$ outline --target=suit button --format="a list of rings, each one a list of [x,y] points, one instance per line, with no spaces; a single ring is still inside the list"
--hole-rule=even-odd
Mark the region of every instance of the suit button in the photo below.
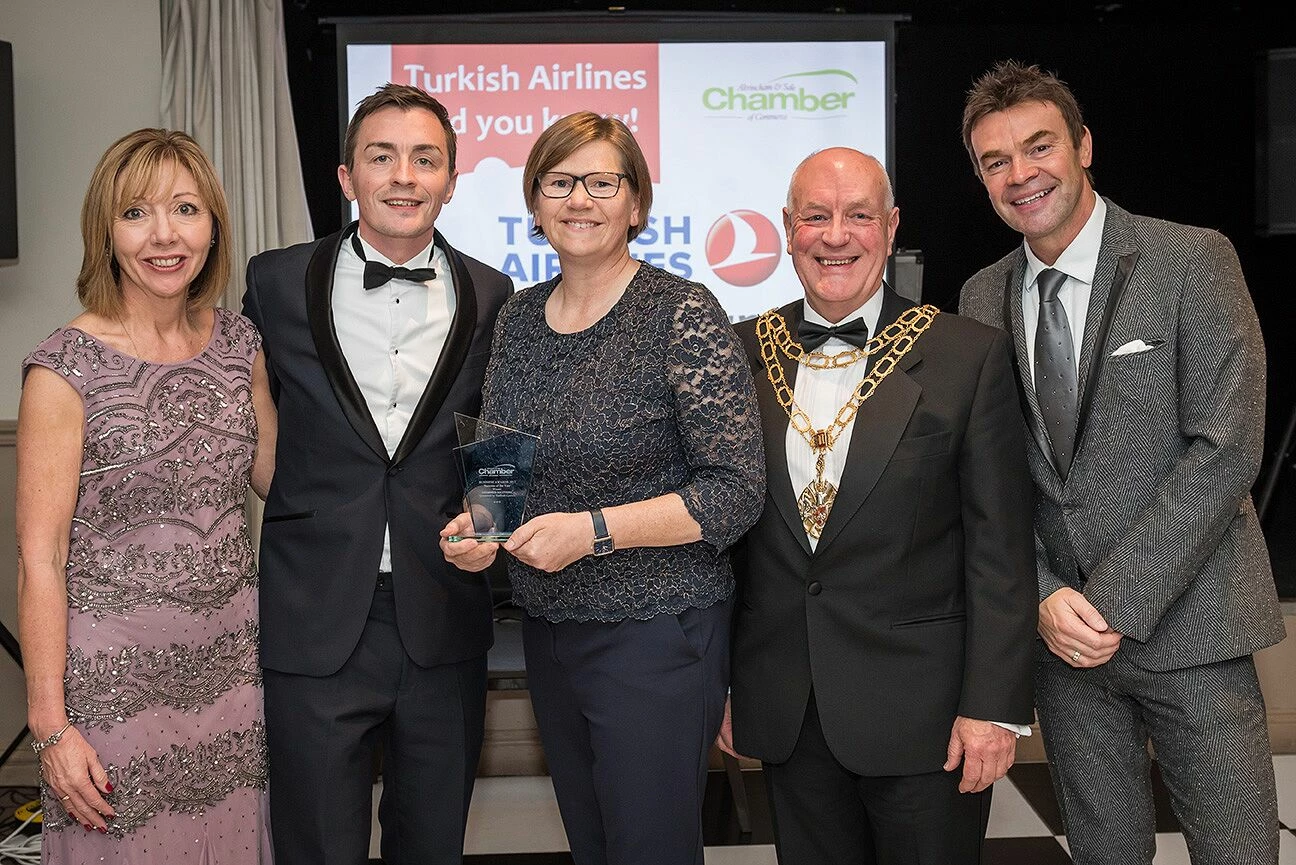
[[[393,477],[399,474],[403,469],[399,466],[394,466],[389,468],[388,475]]]
[[[817,581],[813,581],[808,584],[807,588],[808,594],[817,596],[822,592],[822,585]]]

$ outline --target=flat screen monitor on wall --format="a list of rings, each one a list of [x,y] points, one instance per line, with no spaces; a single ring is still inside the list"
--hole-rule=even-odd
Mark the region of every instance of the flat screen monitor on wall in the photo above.
[[[454,198],[438,218],[438,227],[455,247],[509,274],[519,290],[557,274],[557,256],[545,242],[531,237],[521,187],[522,170],[531,145],[542,130],[562,115],[586,109],[623,118],[645,153],[655,186],[649,226],[630,246],[633,256],[708,285],[734,319],[749,317],[800,295],[799,283],[784,251],[781,212],[791,171],[808,153],[831,145],[848,145],[874,154],[892,169],[895,16],[708,14],[558,13],[554,14],[388,19],[333,19],[338,37],[341,118],[348,120],[358,102],[389,81],[416,85],[438,98],[448,108],[458,136],[458,183]]]

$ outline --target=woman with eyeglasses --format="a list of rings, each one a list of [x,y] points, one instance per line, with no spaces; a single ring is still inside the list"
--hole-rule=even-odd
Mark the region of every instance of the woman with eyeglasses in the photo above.
[[[484,420],[541,436],[523,523],[504,544],[450,539],[472,531],[468,514],[455,519],[442,533],[446,558],[465,570],[481,570],[504,548],[516,602],[525,612],[523,629],[529,690],[574,861],[579,865],[702,865],[701,808],[710,748],[721,721],[728,680],[729,632],[734,582],[726,551],[758,518],[764,499],[764,462],[758,413],[749,366],[725,313],[708,289],[632,258],[628,244],[646,225],[653,192],[646,159],[628,129],[618,120],[582,112],[562,118],[538,137],[523,172],[524,193],[538,236],[546,237],[559,256],[561,275],[513,295],[499,316],[483,392]]]

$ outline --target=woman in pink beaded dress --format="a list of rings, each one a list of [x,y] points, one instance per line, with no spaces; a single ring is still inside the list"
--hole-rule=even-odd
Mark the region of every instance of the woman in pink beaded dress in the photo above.
[[[243,511],[247,487],[264,496],[273,468],[275,419],[258,333],[247,319],[215,306],[231,273],[228,210],[214,168],[193,139],[181,132],[144,128],[113,143],[94,171],[82,211],[84,258],[77,285],[85,312],[41,343],[25,361],[18,430],[19,627],[28,690],[29,724],[41,765],[44,863],[243,865],[270,861],[265,801],[266,779],[254,555]]]

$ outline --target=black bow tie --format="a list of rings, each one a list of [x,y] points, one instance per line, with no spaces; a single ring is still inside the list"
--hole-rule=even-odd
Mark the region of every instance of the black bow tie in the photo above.
[[[797,337],[803,349],[807,351],[815,351],[830,339],[834,337],[858,348],[865,348],[869,338],[868,329],[862,318],[857,318],[838,325],[828,327],[803,319],[798,326]]]
[[[381,286],[394,279],[408,280],[421,283],[436,278],[436,271],[432,268],[406,268],[402,266],[390,266],[382,263],[367,260],[357,234],[352,234],[352,244],[356,253],[365,266],[363,278],[364,290],[370,290]]]

